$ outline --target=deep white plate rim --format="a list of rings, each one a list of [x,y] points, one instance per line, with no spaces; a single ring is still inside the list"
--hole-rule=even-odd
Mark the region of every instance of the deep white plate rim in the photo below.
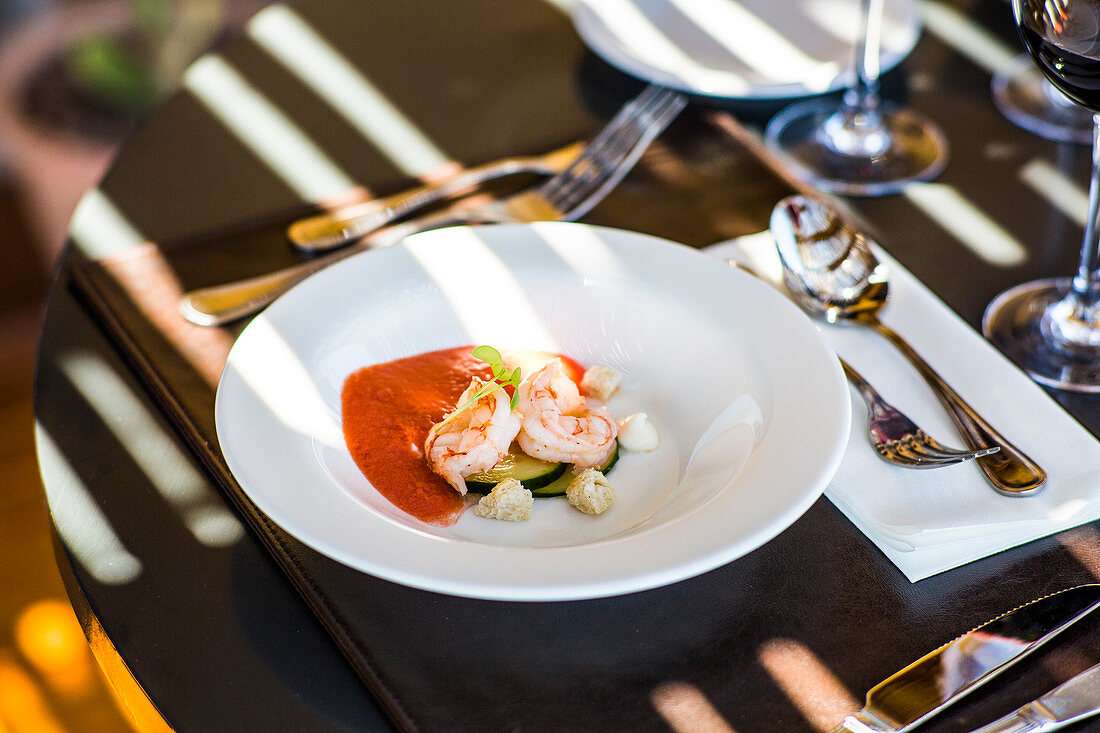
[[[310,533],[269,497],[262,486],[249,485],[232,441],[227,441],[227,387],[236,352],[249,343],[248,332],[257,322],[268,323],[295,310],[307,289],[300,285],[281,298],[244,330],[234,347],[219,385],[215,407],[217,432],[227,464],[245,492],[265,514],[293,536],[325,555],[372,575],[425,590],[485,599],[536,601],[594,598],[639,591],[688,578],[729,562],[760,546],[798,519],[821,495],[844,455],[850,418],[850,398],[838,363],[812,323],[788,301],[760,282],[692,249],[661,239],[633,232],[581,224],[545,223],[529,225],[493,225],[494,230],[504,238],[512,228],[544,232],[564,227],[582,228],[603,238],[613,249],[629,247],[682,261],[687,269],[722,270],[720,277],[769,301],[766,305],[784,312],[785,324],[796,323],[798,332],[779,337],[797,343],[802,358],[817,363],[809,372],[816,389],[824,385],[826,409],[810,410],[809,421],[825,418],[831,422],[815,445],[790,446],[809,462],[786,464],[784,480],[798,486],[791,500],[771,513],[767,522],[738,538],[724,537],[723,513],[739,510],[727,490],[712,500],[705,511],[697,511],[638,534],[591,544],[567,547],[519,548],[463,543],[456,553],[454,544],[365,511],[363,515],[370,528],[392,551],[383,558],[375,547],[364,550],[332,543],[321,533]],[[327,289],[366,262],[376,270],[403,248],[403,243],[388,254],[386,250],[358,254],[313,277],[312,291]],[[686,531],[704,546],[685,552],[667,543],[668,555],[644,567],[636,567],[639,553],[649,543],[681,539]],[[559,571],[574,563],[588,566],[582,578]],[[788,411],[806,395],[784,394]],[[447,229],[418,235],[419,239],[448,237]],[[504,571],[479,575],[467,571],[478,566]],[[462,569],[446,568],[447,562],[458,559]],[[402,561],[402,551],[412,553],[413,561]],[[332,511],[349,510],[346,504]],[[790,385],[796,394],[801,385]]]

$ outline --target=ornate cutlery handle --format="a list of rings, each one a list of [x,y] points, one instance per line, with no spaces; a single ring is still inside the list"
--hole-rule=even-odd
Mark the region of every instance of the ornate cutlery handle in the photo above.
[[[369,249],[389,246],[412,234],[431,229],[483,221],[483,218],[465,216],[446,211],[377,232],[364,238],[357,243],[317,258],[270,273],[225,284],[189,291],[180,298],[179,311],[190,322],[203,326],[220,326],[260,311],[293,286],[313,274],[347,257]]]
[[[299,219],[287,227],[287,236],[299,250],[316,253],[326,252],[380,229],[425,207],[474,189],[484,183],[497,179],[524,173],[529,174],[551,176],[561,171],[579,155],[584,146],[577,142],[539,156],[520,156],[501,160],[471,168],[452,178],[438,183],[428,184],[390,196]]]
[[[1024,496],[1035,493],[1041,489],[1047,478],[1044,470],[1005,438],[983,418],[895,331],[872,316],[864,316],[859,319],[892,342],[917,369],[944,406],[966,444],[972,448],[997,446],[1001,448],[997,453],[977,459],[977,464],[997,492],[1009,496]]]

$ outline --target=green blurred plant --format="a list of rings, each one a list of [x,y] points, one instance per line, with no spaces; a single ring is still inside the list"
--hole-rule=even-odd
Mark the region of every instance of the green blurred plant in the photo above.
[[[137,112],[145,110],[159,98],[175,87],[188,64],[206,49],[222,27],[225,0],[129,0],[134,14],[134,25],[131,33],[124,35],[101,35],[81,39],[68,52],[67,64],[72,80],[90,94],[113,106]]]

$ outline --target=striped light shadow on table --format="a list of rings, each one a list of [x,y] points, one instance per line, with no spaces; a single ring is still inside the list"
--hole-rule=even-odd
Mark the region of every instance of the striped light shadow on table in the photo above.
[[[803,644],[791,639],[774,639],[763,645],[758,652],[759,660],[768,673],[792,703],[813,727],[821,731],[831,731],[848,715],[858,710],[861,706],[857,700],[815,654]]]
[[[248,25],[248,36],[306,85],[312,89],[401,170],[407,175],[428,180],[438,180],[458,172],[459,167],[369,80],[292,9],[283,5],[273,5],[258,13]]]
[[[76,249],[89,259],[98,259],[120,253],[143,243],[146,239],[119,210],[107,195],[98,189],[92,189],[84,195],[78,204],[70,224],[70,236]]]
[[[333,161],[298,127],[220,56],[208,55],[195,62],[185,73],[183,84],[234,136],[244,144],[296,193],[306,201],[318,202],[341,197],[356,184],[354,180]]]
[[[945,184],[931,183],[914,183],[906,188],[903,195],[925,214],[975,254],[990,264],[1000,267],[1016,267],[1027,260],[1027,249],[1022,243],[953,187]]]
[[[54,475],[50,485],[52,519],[57,531],[71,556],[97,581],[106,585],[123,585],[136,579],[142,571],[144,565],[123,543],[77,473],[72,468],[49,434],[39,424],[36,436],[39,463],[54,467]]]
[[[686,682],[675,681],[662,684],[653,690],[650,696],[651,702],[656,710],[675,733],[737,733],[698,687]]]
[[[938,0],[922,0],[921,5],[923,22],[927,31],[936,36],[939,40],[992,75],[1000,70],[1021,53],[1001,41],[956,9]],[[1004,9],[1006,13],[1012,12],[1006,3]]]
[[[205,479],[171,434],[161,427],[154,416],[123,380],[104,360],[94,354],[74,353],[63,357],[61,367],[68,380],[90,407],[102,417],[103,422],[145,475],[149,482],[180,517],[185,526],[200,543],[212,547],[229,547],[244,536],[244,527],[209,487]]]
[[[1047,161],[1042,159],[1034,159],[1020,168],[1019,178],[1035,192],[1071,220],[1084,228],[1086,221],[1088,198],[1088,192]]]

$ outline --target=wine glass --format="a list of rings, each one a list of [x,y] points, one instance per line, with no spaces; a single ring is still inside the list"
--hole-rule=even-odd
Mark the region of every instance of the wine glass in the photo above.
[[[1072,278],[1048,279],[1025,283],[1000,294],[988,307],[982,322],[985,335],[1038,382],[1059,389],[1087,392],[1100,392],[1100,253],[1097,224],[1100,211],[1100,114],[1100,0],[1013,0],[1013,11],[1023,42],[1039,69],[1062,93],[1094,115],[1093,156],[1087,218],[1077,274]]]
[[[1003,115],[1020,127],[1049,140],[1082,144],[1091,144],[1093,129],[1092,113],[1075,104],[1045,78],[1027,54],[1022,54],[998,70],[992,77],[991,89],[994,102]]]
[[[839,104],[834,99],[822,99],[794,104],[778,113],[767,126],[764,136],[771,147],[783,152],[802,177],[819,188],[836,193],[858,195],[882,195],[899,191],[910,181],[932,179],[944,168],[948,153],[945,137],[932,122],[910,110],[899,108],[879,99],[879,50],[884,0],[861,0],[861,27],[856,45],[853,80]]]

